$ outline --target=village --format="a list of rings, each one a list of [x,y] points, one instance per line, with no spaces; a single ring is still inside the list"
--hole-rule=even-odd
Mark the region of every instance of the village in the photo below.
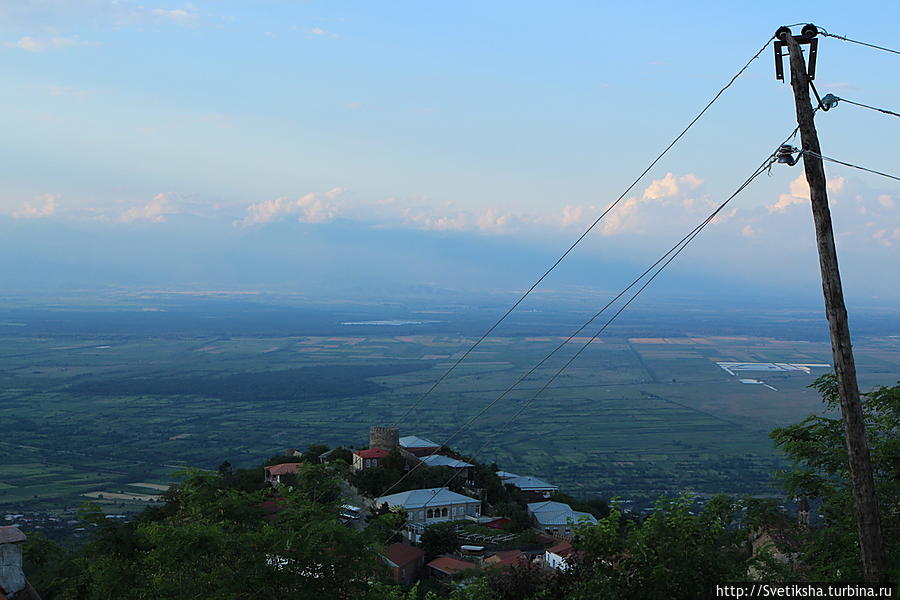
[[[442,580],[457,578],[466,572],[525,564],[548,570],[565,570],[576,553],[572,541],[577,527],[597,525],[595,514],[573,509],[569,503],[552,500],[560,492],[557,486],[531,475],[521,475],[497,469],[490,474],[517,503],[527,521],[505,516],[487,501],[489,495],[476,471],[483,471],[485,466],[463,460],[454,452],[431,440],[413,435],[401,437],[397,427],[370,427],[368,448],[352,450],[348,490],[352,503],[343,504],[341,518],[348,527],[366,527],[366,515],[387,511],[404,515],[404,523],[398,532],[402,540],[387,545],[382,556],[396,584],[411,585],[423,578]],[[392,466],[406,475],[416,471],[430,471],[443,477],[449,472],[449,485],[407,489],[383,495],[370,495],[366,481],[380,481],[379,472],[389,471]],[[285,462],[264,467],[266,482],[274,486],[291,482],[301,467],[301,462]],[[456,542],[450,544],[450,551],[430,557],[423,544],[427,530],[434,527],[449,533]],[[323,463],[334,461],[337,448],[320,454],[318,460]],[[300,452],[290,449],[285,454],[299,456]],[[359,489],[350,482],[361,483],[364,489]],[[389,490],[397,483],[390,481]]]

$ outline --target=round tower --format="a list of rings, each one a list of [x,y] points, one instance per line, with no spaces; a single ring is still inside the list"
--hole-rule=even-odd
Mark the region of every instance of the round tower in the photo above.
[[[381,448],[385,450],[391,450],[399,447],[399,428],[395,427],[375,426],[377,427],[370,427],[369,434],[369,448]]]

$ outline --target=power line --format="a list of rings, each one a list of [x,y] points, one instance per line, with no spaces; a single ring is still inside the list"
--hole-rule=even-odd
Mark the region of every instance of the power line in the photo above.
[[[839,96],[832,95],[835,100],[843,102],[883,113],[896,117],[900,117],[900,113],[894,112],[889,110],[876,107],[853,101],[847,99]],[[826,98],[827,101],[827,95]]]
[[[875,170],[858,165],[846,162],[818,154],[809,150],[798,150],[802,154],[808,154],[826,161],[832,162],[857,169],[888,178],[900,181],[900,177]]]
[[[900,51],[895,50],[881,46],[848,38],[847,37],[829,33],[822,28],[818,28],[820,33],[825,36],[830,37],[857,44],[900,55]]]
[[[504,432],[583,352],[593,342],[605,331],[608,327],[697,236],[725,207],[757,177],[767,170],[777,156],[774,152],[766,158],[758,168],[723,202],[708,216],[630,284],[621,293],[590,319],[574,334],[570,336],[570,340],[593,321],[614,302],[656,267],[655,272],[604,324],[593,336],[578,349],[530,399],[526,401],[501,429],[490,436],[474,453],[477,454],[500,433]],[[446,445],[473,422],[498,402],[514,387],[529,374],[526,374],[502,394],[445,440],[442,446]],[[385,495],[399,484],[424,463],[420,462],[402,476],[381,495]],[[439,490],[447,486],[459,475],[455,472]],[[538,364],[543,363],[566,343],[564,342]],[[790,140],[797,132],[796,128],[784,141]],[[426,501],[425,506],[438,494],[436,490],[430,499]],[[399,530],[392,532],[391,537],[397,533]],[[528,373],[535,371],[536,367]]]
[[[466,359],[527,297],[572,251],[597,225],[608,213],[614,209],[637,184],[670,150],[692,127],[722,95],[768,47],[769,42],[775,37],[771,36],[763,45],[746,63],[715,95],[688,124],[640,174],[622,193],[619,197],[602,212],[593,222],[565,251],[496,322],[449,367],[420,398],[409,407],[394,425],[398,426],[436,389],[438,385]]]

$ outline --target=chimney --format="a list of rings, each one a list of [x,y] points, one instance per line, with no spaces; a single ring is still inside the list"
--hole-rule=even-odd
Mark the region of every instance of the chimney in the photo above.
[[[800,527],[804,529],[808,529],[809,527],[810,507],[807,499],[804,495],[800,501],[798,511],[798,523]]]
[[[26,537],[17,527],[9,526],[0,526],[0,589],[7,597],[14,598],[18,593],[26,588],[27,584],[22,567],[22,545]]]

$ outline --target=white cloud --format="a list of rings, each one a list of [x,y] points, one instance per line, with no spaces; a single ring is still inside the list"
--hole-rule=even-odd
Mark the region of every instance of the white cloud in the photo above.
[[[51,216],[56,212],[59,195],[51,194],[45,194],[24,202],[20,208],[12,213],[13,218],[43,218]]]
[[[143,221],[147,221],[155,223],[161,223],[166,221],[166,215],[176,214],[180,212],[171,202],[172,195],[168,193],[160,193],[155,195],[152,201],[143,206],[131,208],[120,215],[119,220],[123,222]]]
[[[342,188],[334,188],[324,193],[310,193],[296,199],[282,197],[248,206],[246,210],[247,215],[243,220],[234,222],[236,224],[246,226],[266,223],[283,218],[288,215],[298,215],[298,221],[308,223],[324,223],[333,220],[339,213],[341,209],[338,203],[338,199],[346,190]]]
[[[890,195],[886,194],[882,194],[878,196],[878,201],[881,206],[887,209],[893,209],[895,205],[895,199]]]
[[[755,229],[749,224],[745,224],[740,233],[745,237],[754,237],[757,233]]]
[[[784,212],[790,205],[807,203],[810,199],[809,187],[804,174],[801,173],[798,177],[790,182],[789,187],[789,193],[779,195],[779,199],[773,204],[767,206],[769,213]]]
[[[665,175],[662,179],[654,180],[645,190],[642,197],[645,200],[659,200],[674,197],[687,192],[695,190],[702,185],[703,180],[691,173],[677,177],[671,172]]]
[[[11,48],[15,48],[29,52],[41,52],[50,49],[55,49],[76,46],[95,46],[100,44],[97,42],[82,41],[78,36],[68,37],[36,38],[29,36],[25,36],[14,42],[4,42],[3,46]]]
[[[893,244],[888,237],[888,229],[881,229],[872,234],[872,238],[879,242],[879,243],[885,247],[891,247]]]
[[[155,17],[178,24],[189,24],[195,22],[199,17],[199,13],[196,7],[190,4],[186,4],[184,8],[169,9],[155,8],[148,12]]]

